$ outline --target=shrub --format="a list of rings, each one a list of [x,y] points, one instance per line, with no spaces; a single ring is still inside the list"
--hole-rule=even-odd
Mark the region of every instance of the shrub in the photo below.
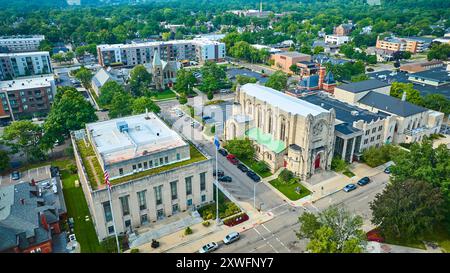
[[[216,129],[214,124],[211,128],[211,133],[214,134],[215,134]]]
[[[68,165],[67,169],[73,174],[76,174],[77,172],[77,166],[75,164],[72,164]]]
[[[332,160],[331,165],[331,170],[338,172],[340,172],[344,171],[347,167],[348,164],[343,159],[336,157],[335,156]]]
[[[188,102],[187,98],[185,94],[182,94],[179,98],[179,103],[182,104],[182,105],[187,103]]]
[[[210,222],[208,221],[203,221],[202,224],[204,227],[209,227],[210,226]]]
[[[294,177],[293,173],[290,171],[286,169],[285,169],[279,174],[279,178],[282,182],[287,183],[289,183]]]
[[[363,152],[363,156],[362,158],[365,163],[371,167],[376,167],[389,161],[392,160],[393,156],[399,151],[399,148],[389,144],[385,145],[380,146],[382,147],[371,147],[367,149]]]
[[[208,100],[212,100],[214,96],[213,92],[211,91],[210,90],[207,94],[207,98]]]
[[[135,248],[131,249],[130,253],[139,253],[139,249]]]
[[[187,227],[184,232],[184,235],[189,235],[193,233],[192,229],[189,227]]]
[[[224,220],[223,223],[228,226],[234,226],[243,222],[249,219],[248,215],[246,213],[242,213],[240,214],[239,214],[230,218]]]

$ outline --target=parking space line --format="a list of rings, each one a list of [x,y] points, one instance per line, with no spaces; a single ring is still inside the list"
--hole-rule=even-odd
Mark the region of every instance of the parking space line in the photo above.
[[[271,245],[269,241],[267,241],[267,243],[276,253],[280,253],[273,247],[272,243]]]
[[[257,234],[261,236],[263,240],[267,240],[266,239],[256,228],[255,226],[253,229]]]
[[[287,252],[291,252],[292,251],[288,248],[286,246],[278,237],[275,237],[278,242],[285,248],[289,251]]]

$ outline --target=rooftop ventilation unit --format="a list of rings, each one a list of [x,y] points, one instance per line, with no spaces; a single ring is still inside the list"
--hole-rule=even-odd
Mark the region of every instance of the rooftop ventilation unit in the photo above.
[[[116,123],[117,125],[118,130],[122,133],[124,132],[128,132],[129,130],[127,122],[123,121],[120,121]]]

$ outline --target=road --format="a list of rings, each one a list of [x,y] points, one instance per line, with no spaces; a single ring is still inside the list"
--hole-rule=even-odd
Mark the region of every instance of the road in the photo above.
[[[300,214],[306,211],[314,213],[322,211],[332,205],[344,206],[352,212],[363,217],[363,229],[368,230],[372,228],[370,222],[371,214],[369,204],[375,197],[376,194],[382,191],[389,178],[387,174],[382,173],[372,177],[373,181],[364,187],[360,187],[353,191],[348,193],[342,191],[320,200],[313,204],[298,209],[286,204],[271,210],[275,217],[271,220],[265,223],[243,233],[240,240],[228,246],[222,246],[216,252],[225,253],[232,253],[236,252],[247,253],[276,253],[305,252],[307,243],[307,240],[298,240],[295,233],[299,228],[298,218]]]

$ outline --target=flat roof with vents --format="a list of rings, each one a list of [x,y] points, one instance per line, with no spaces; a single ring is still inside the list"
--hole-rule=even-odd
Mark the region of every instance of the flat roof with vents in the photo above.
[[[86,127],[90,135],[94,147],[100,155],[105,164],[111,164],[129,160],[137,157],[169,150],[188,145],[176,132],[171,129],[152,112],[147,114],[143,114],[113,119],[105,121],[87,124]]]
[[[54,82],[54,78],[52,74],[47,74],[49,75],[39,75],[31,77],[26,78],[14,79],[16,80],[2,81],[0,83],[0,91],[8,91],[23,90],[39,88],[46,88],[51,87]]]

